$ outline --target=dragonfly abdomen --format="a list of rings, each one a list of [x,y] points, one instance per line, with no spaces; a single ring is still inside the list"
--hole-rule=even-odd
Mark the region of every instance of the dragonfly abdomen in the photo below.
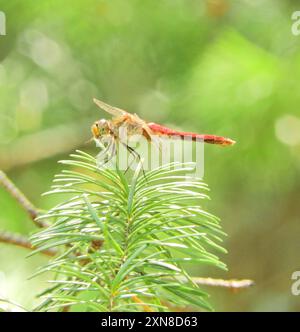
[[[148,123],[149,128],[151,129],[154,134],[156,134],[170,137],[174,138],[185,139],[190,139],[194,141],[199,140],[199,141],[203,141],[210,144],[217,144],[223,146],[233,145],[236,142],[228,138],[227,138],[220,136],[213,135],[199,134],[191,132],[182,132],[171,129],[167,127],[165,127],[155,123]]]

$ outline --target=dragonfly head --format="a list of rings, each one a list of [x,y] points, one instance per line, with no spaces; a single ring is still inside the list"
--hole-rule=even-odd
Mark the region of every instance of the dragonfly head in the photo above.
[[[104,119],[102,119],[95,122],[94,123],[91,128],[92,133],[94,137],[95,138],[99,138],[103,136],[111,134],[110,133],[110,129],[108,121]]]

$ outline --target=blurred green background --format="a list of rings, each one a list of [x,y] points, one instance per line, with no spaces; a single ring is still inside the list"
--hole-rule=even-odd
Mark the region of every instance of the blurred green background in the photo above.
[[[291,274],[300,268],[300,83],[300,36],[294,36],[291,31],[293,11],[300,10],[299,1],[265,0],[159,0],[75,0],[69,1],[0,0],[0,10],[6,14],[7,35],[0,38],[0,166],[39,208],[52,207],[56,199],[40,195],[50,187],[53,176],[62,168],[56,162],[77,148],[96,154],[94,143],[86,143],[90,137],[90,125],[94,120],[107,116],[91,103],[94,96],[109,103],[139,114],[145,119],[185,130],[228,136],[239,142],[233,147],[224,149],[213,146],[205,146],[205,180],[211,188],[211,201],[206,204],[208,210],[222,218],[222,225],[228,236],[224,244],[229,253],[221,258],[229,267],[229,273],[199,266],[193,266],[195,275],[226,278],[249,278],[255,280],[256,286],[239,292],[220,289],[207,289],[211,294],[211,302],[217,310],[242,311],[295,311],[300,310],[300,298],[291,294]],[[25,258],[29,251],[0,244],[0,297],[6,297],[30,308],[36,302],[35,295],[45,287],[47,276],[27,280],[34,270],[47,260],[43,257]],[[33,230],[32,223],[11,197],[0,188],[0,228],[26,234]]]

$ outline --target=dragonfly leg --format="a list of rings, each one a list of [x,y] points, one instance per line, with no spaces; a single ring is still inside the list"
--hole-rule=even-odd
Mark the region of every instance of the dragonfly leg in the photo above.
[[[129,153],[133,155],[134,157],[133,161],[129,164],[125,171],[125,175],[126,173],[129,169],[136,158],[142,163],[142,160],[140,154],[134,149],[128,145],[124,143],[123,144],[129,152]],[[146,179],[146,175],[143,167],[143,163],[142,166],[143,175]]]
[[[106,148],[97,156],[97,159],[99,159],[102,161],[98,163],[99,168],[100,167],[102,167],[108,163],[113,159],[116,154],[116,145],[114,140],[111,140],[108,144]]]
[[[133,159],[127,167],[124,173],[125,175],[129,169],[130,168],[132,164],[135,160],[137,158],[136,151],[128,145],[124,143],[125,144],[123,144],[131,155],[133,155],[134,158]]]

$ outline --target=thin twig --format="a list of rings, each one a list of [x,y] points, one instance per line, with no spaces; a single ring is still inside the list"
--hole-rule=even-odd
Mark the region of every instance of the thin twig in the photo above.
[[[27,238],[21,235],[5,231],[0,231],[0,242],[8,244],[12,244],[20,247],[28,249],[33,250],[35,249]],[[49,256],[55,256],[57,252],[56,251],[52,249],[47,249],[49,250],[44,250],[40,252],[43,254]]]
[[[247,279],[240,280],[232,279],[228,280],[211,278],[195,277],[190,278],[196,283],[196,284],[205,286],[222,287],[230,289],[237,291],[240,289],[247,288],[254,285],[254,281]],[[168,302],[164,301],[164,303],[163,304],[173,311],[177,311],[179,312],[184,311],[188,308],[186,307],[177,307],[173,305],[172,305]],[[186,281],[188,280],[185,278],[179,278]]]
[[[26,312],[28,312],[28,310],[26,308],[19,304],[11,300],[3,298],[0,297],[0,303],[2,302],[7,304],[10,305],[15,306],[13,307],[19,308]],[[5,310],[5,312],[7,312],[10,310]]]
[[[33,221],[37,227],[44,227],[47,225],[46,224],[40,221],[36,220],[37,216],[39,215],[39,211],[27,198],[14,184],[7,176],[4,172],[0,170],[0,184],[20,205],[27,213]]]
[[[197,277],[193,277],[192,279],[196,284],[201,285],[229,288],[234,289],[246,288],[254,285],[254,281],[248,279],[240,280],[233,279],[229,280],[220,279],[208,278]]]

